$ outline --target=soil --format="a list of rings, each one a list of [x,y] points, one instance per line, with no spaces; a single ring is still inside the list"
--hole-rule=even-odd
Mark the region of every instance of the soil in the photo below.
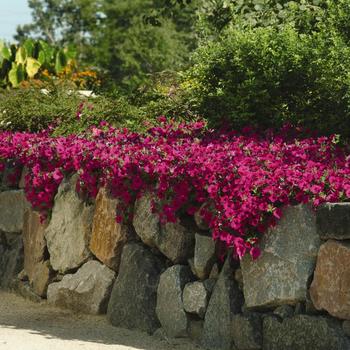
[[[150,336],[145,333],[113,327],[107,320],[105,316],[94,316],[75,313],[69,310],[65,310],[52,307],[45,302],[36,303],[11,293],[0,292],[0,350],[125,350],[200,350],[198,346],[185,339],[170,340],[163,336]]]

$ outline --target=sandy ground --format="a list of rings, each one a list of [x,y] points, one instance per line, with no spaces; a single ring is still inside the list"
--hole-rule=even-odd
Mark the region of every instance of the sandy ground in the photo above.
[[[154,336],[152,337],[144,333],[117,328],[110,325],[104,316],[91,316],[74,313],[70,311],[54,308],[44,303],[34,303],[19,296],[0,291],[0,350],[124,350],[197,350],[201,348],[184,340],[162,340]]]

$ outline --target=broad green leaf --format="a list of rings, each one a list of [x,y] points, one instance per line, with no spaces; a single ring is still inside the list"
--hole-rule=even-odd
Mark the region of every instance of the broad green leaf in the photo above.
[[[46,56],[44,51],[40,51],[38,56],[38,60],[42,66],[46,61]]]
[[[18,64],[24,64],[26,61],[27,57],[27,53],[25,47],[20,47],[17,49],[15,61]]]
[[[31,39],[27,39],[23,44],[24,49],[25,47],[26,52],[29,57],[33,57],[34,52],[35,42]]]
[[[20,83],[24,80],[24,71],[22,63],[17,65],[17,64],[13,62],[12,67],[12,68],[10,71],[8,76],[9,80],[13,87],[18,87]]]
[[[8,60],[12,59],[11,58],[11,53],[10,49],[6,46],[3,46],[2,51],[1,49],[1,53],[3,57],[4,58]]]
[[[37,60],[31,57],[30,56],[27,60],[26,67],[26,71],[27,73],[29,78],[33,78],[37,73],[39,70],[41,66],[40,62]]]

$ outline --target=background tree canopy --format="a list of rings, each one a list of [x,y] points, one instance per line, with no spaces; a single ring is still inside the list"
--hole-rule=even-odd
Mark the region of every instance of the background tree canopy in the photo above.
[[[71,45],[75,47],[79,64],[98,70],[101,82],[99,93],[123,98],[117,115],[130,115],[130,110],[136,112],[139,120],[161,115],[191,119],[199,117],[206,118],[211,126],[218,126],[224,121],[234,127],[253,125],[263,128],[280,126],[287,122],[316,129],[324,133],[338,132],[350,137],[350,2],[346,0],[175,0],[28,0],[32,11],[32,23],[19,27],[16,39],[22,43],[28,38],[40,39],[61,47]],[[122,123],[119,116],[118,125]]]

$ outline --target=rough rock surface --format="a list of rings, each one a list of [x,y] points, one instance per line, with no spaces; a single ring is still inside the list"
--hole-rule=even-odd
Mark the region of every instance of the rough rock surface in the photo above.
[[[210,295],[210,291],[208,291],[204,283],[199,281],[195,281],[197,282],[192,282],[185,285],[183,292],[183,305],[186,312],[198,315],[200,318],[204,318],[208,303]]]
[[[46,297],[47,293],[48,286],[50,283],[54,275],[50,265],[49,261],[43,261],[45,262],[41,262],[36,265],[31,278],[30,285],[35,293],[40,296],[42,297]]]
[[[175,264],[180,263],[184,263],[193,255],[195,231],[184,226],[179,222],[173,223],[160,224],[158,215],[153,213],[151,209],[152,198],[151,194],[147,193],[136,201],[134,211],[133,224],[136,232],[143,242],[148,246],[156,248]]]
[[[263,343],[262,334],[262,320],[260,315],[255,313],[250,313],[248,314],[241,314],[233,316],[232,327],[232,331],[234,343],[238,350],[258,350],[262,348],[262,341]]]
[[[227,259],[224,265],[212,293],[205,316],[202,346],[211,350],[217,349],[224,350],[231,350],[233,342],[232,326],[231,326],[234,315],[240,313],[243,302],[243,297],[237,283],[233,279],[233,272]]]
[[[23,190],[11,190],[9,191],[0,192],[0,230],[4,232],[13,233],[18,233],[22,231],[23,227],[23,219],[25,210],[30,207],[30,203],[26,200],[25,195]]]
[[[304,205],[297,205],[284,208],[283,216],[275,228],[271,229],[263,236],[261,244],[262,254],[255,262],[248,255],[242,259],[241,264],[244,287],[243,289],[247,308],[265,307],[275,307],[284,304],[295,304],[306,299],[308,283],[308,281],[313,272],[319,247],[321,242],[316,230],[316,221],[315,214],[310,206]]]
[[[45,231],[45,237],[47,242],[47,246],[50,254],[50,261],[53,269],[63,273],[80,266],[88,260],[91,254],[88,248],[91,235],[91,230],[93,215],[93,206],[86,205],[79,197],[75,190],[76,175],[69,180],[64,180],[59,187],[58,192],[55,198],[55,203],[52,212],[52,216],[49,224]]]
[[[164,330],[169,337],[186,337],[189,324],[189,318],[185,311],[182,298],[183,290],[186,284],[192,280],[193,276],[189,267],[181,265],[174,265],[161,274],[157,294],[157,303],[156,310],[158,318]]]
[[[350,203],[327,203],[317,208],[317,218],[316,216],[317,230],[319,235],[322,240],[333,239],[341,240],[346,239],[350,239]]]
[[[127,243],[123,250],[118,276],[114,284],[108,307],[107,315],[111,323],[116,326],[131,329],[138,329],[152,334],[160,325],[156,313],[157,288],[159,281],[159,277],[164,268],[163,262],[154,255],[145,247],[141,244],[137,243]]]
[[[115,218],[116,216],[116,208],[118,203],[118,199],[111,198],[108,194],[105,188],[101,188],[96,198],[95,209],[92,227],[92,235],[90,243],[90,250],[98,259],[110,268],[117,272],[119,268],[121,258],[122,250],[125,244],[132,236],[128,226],[116,222]]]
[[[6,288],[10,287],[12,282],[23,268],[23,245],[21,236],[12,234],[4,233],[0,232],[0,288]]]
[[[56,306],[63,307],[86,313],[95,314],[104,313],[106,310],[115,276],[115,273],[107,267],[96,261],[89,261],[82,266],[75,274],[68,274],[63,277],[62,281],[50,284],[48,288],[47,295],[48,302]]]
[[[37,265],[42,263],[45,259],[46,245],[46,241],[44,235],[45,230],[47,226],[47,222],[40,223],[40,213],[35,211],[31,209],[27,209],[24,215],[23,234],[24,256],[24,270],[27,275],[30,282],[32,282],[35,272]]]
[[[280,321],[274,317],[265,317],[263,321],[263,349],[266,350],[322,350],[343,350],[350,349],[350,343],[348,338],[343,333],[340,323],[334,320],[329,319],[325,317],[319,317],[304,315],[299,315]]]
[[[198,278],[202,280],[208,278],[212,268],[216,260],[215,251],[215,243],[211,237],[196,234],[195,237],[194,265],[194,269]]]
[[[350,242],[342,242],[331,240],[329,240],[320,247],[313,281],[310,288],[310,297],[315,307],[319,310],[325,310],[333,316],[344,319],[350,319],[350,267],[349,263],[350,259]]]

